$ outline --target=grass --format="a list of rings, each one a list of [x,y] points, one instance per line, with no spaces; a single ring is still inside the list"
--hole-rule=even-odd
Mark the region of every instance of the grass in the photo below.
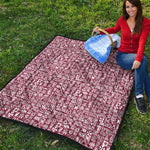
[[[56,0],[58,1],[50,0],[1,0],[0,3],[0,90],[23,69],[31,60],[33,58],[57,35],[65,36],[65,37],[82,40],[87,40],[90,36],[93,28],[98,25],[102,28],[110,27],[115,25],[118,18],[121,14],[122,0],[111,1],[105,0]],[[66,138],[20,123],[2,118],[0,118],[0,149],[5,150],[56,150],[84,150],[84,147]],[[119,135],[115,140],[115,150],[149,150],[150,144],[150,109],[147,114],[143,115],[137,113],[134,102],[131,98]],[[150,18],[149,4],[150,0],[142,0],[144,15],[149,18]],[[149,60],[150,60],[150,38],[148,38],[145,49],[145,53]],[[149,71],[150,69],[150,61],[149,62]]]

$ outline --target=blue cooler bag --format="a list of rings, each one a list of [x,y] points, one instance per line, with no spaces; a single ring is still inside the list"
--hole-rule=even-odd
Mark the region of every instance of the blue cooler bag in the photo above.
[[[89,54],[101,63],[105,63],[105,62],[107,59],[112,49],[117,48],[120,46],[120,42],[121,40],[120,36],[119,36],[116,34],[109,34],[105,31],[101,29],[98,30],[105,32],[103,33],[107,33],[102,35],[93,36],[86,41],[85,44],[85,48],[89,53]]]

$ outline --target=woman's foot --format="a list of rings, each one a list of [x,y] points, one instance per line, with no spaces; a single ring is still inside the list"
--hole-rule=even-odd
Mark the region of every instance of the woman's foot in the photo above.
[[[147,111],[143,97],[143,95],[139,94],[141,95],[136,96],[135,99],[136,107],[137,109],[140,113],[145,114]]]

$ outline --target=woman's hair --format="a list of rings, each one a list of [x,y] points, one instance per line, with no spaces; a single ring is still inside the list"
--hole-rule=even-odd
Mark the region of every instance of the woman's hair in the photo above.
[[[142,13],[142,8],[141,1],[139,0],[124,0],[123,7],[123,16],[125,20],[126,18],[126,21],[129,17],[129,16],[126,10],[126,2],[128,1],[129,2],[136,7],[137,7],[137,14],[135,20],[136,23],[135,26],[133,34],[140,33],[142,25],[143,18]]]

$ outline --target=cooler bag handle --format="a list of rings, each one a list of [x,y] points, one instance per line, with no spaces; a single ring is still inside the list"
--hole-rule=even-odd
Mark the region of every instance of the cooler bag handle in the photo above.
[[[111,41],[111,45],[113,45],[113,40],[109,33],[108,32],[104,30],[99,28],[98,31],[100,31],[104,33],[109,37]],[[92,36],[94,36],[94,31],[93,29]]]

